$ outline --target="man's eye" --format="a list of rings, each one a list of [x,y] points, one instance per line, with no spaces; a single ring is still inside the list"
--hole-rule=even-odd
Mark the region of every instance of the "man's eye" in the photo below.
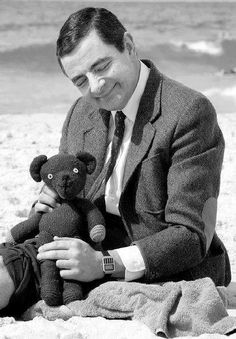
[[[103,64],[96,68],[95,71],[96,72],[100,72],[106,70],[110,64],[110,62]]]
[[[81,87],[85,85],[86,81],[86,79],[84,78],[80,80],[75,83],[76,88],[77,87]]]

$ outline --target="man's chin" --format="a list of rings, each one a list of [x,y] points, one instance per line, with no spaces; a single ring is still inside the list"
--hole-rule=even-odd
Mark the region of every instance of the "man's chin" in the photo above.
[[[126,106],[124,105],[123,105],[119,102],[101,102],[103,101],[99,102],[99,104],[97,104],[97,107],[101,109],[104,109],[108,111],[116,111],[121,110]]]
[[[113,111],[122,110],[125,106],[124,102],[123,104],[124,98],[123,101],[121,95],[117,95],[113,96],[111,94],[111,97],[106,98],[108,97],[101,98],[94,100],[96,101],[95,103],[98,108],[103,109],[110,111]]]

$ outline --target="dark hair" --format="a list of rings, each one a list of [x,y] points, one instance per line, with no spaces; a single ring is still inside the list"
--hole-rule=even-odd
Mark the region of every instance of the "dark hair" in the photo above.
[[[105,8],[101,8],[87,7],[76,12],[70,15],[69,17],[61,28],[57,42],[57,49],[56,54],[61,67],[62,67],[60,59],[67,54],[73,51],[73,50],[84,37],[85,37],[94,29],[102,40],[104,42],[108,44],[113,45],[121,52],[124,50],[124,45],[123,41],[124,33],[126,30],[116,16]]]

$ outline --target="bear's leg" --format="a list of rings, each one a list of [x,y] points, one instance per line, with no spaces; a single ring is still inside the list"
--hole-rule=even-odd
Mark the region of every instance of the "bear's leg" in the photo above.
[[[62,304],[63,300],[62,301],[61,284],[61,279],[58,268],[56,267],[55,262],[54,260],[46,260],[41,263],[41,298],[45,301],[47,305],[52,306],[58,306]]]
[[[41,298],[50,306],[57,306],[62,304],[62,291],[61,287],[62,283],[62,278],[60,277],[59,270],[56,266],[55,260],[45,260],[40,262],[41,274]],[[46,232],[40,232],[38,240],[39,246],[49,242],[53,241],[52,235]]]
[[[83,299],[83,296],[82,285],[80,282],[73,280],[64,280],[63,285],[63,304],[67,304],[70,302]]]

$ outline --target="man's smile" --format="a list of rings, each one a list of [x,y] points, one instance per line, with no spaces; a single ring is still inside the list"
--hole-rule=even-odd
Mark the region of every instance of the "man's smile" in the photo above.
[[[115,83],[115,85],[105,93],[103,93],[100,95],[93,97],[97,100],[108,100],[109,98],[110,97],[111,97],[114,92],[114,90],[116,87],[117,83]]]

